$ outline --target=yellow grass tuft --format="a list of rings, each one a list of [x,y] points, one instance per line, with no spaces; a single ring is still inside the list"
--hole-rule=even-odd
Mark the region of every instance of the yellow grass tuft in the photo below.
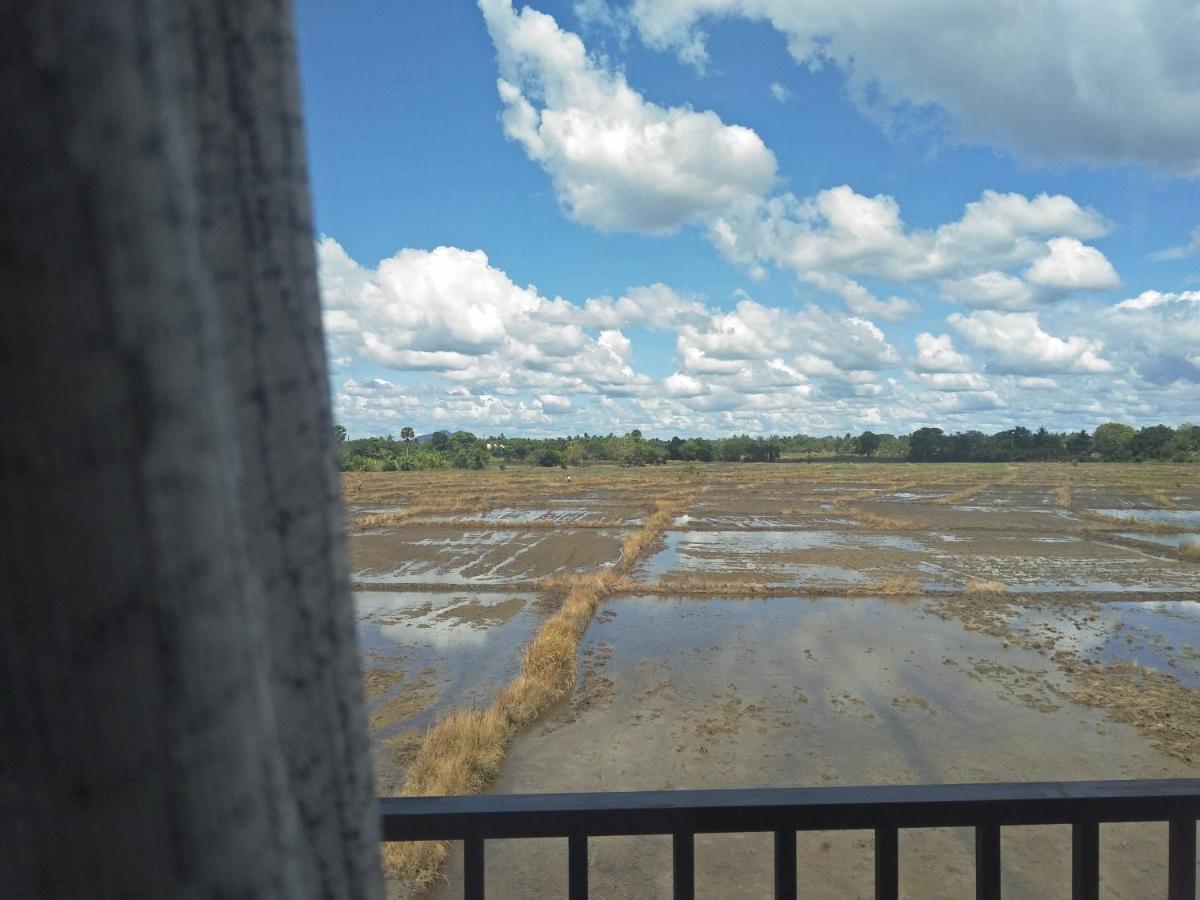
[[[727,598],[770,596],[782,593],[795,594],[795,590],[780,585],[740,580],[725,580],[692,576],[676,576],[664,577],[653,583],[632,585],[625,589],[629,592],[685,596],[691,595],[700,596],[714,595]]]
[[[934,504],[943,505],[952,505],[966,500],[986,490],[992,486],[993,482],[980,482],[967,486],[949,494],[930,501]]]
[[[1184,560],[1200,562],[1200,543],[1188,543],[1181,545],[1178,549],[1178,554]]]
[[[858,509],[853,509],[847,511],[863,524],[879,528],[898,529],[908,529],[915,528],[916,524],[911,520],[899,517],[895,517]]]
[[[1195,525],[1190,525],[1184,522],[1153,522],[1143,521],[1104,514],[1094,510],[1086,510],[1081,512],[1081,516],[1103,525],[1105,530],[1117,530],[1148,533],[1173,534],[1194,530]]]
[[[870,593],[889,596],[910,596],[922,594],[924,590],[921,584],[914,578],[903,576],[893,576],[876,583],[871,589]]]
[[[409,770],[402,794],[409,796],[470,794],[480,792],[497,774],[513,727],[504,712],[495,705],[489,709],[451,710],[426,732],[422,744]],[[447,852],[447,842],[398,842],[383,845],[384,870],[415,886],[425,886],[433,881]]]
[[[1160,508],[1169,509],[1178,508],[1176,503],[1164,490],[1155,490],[1150,493],[1151,500]]]
[[[1061,485],[1053,489],[1053,494],[1056,506],[1063,509],[1069,509],[1072,501],[1072,496],[1070,487],[1065,485]]]
[[[1002,593],[1006,592],[1007,588],[1005,584],[997,580],[989,580],[972,578],[967,584],[965,589],[967,593]]]

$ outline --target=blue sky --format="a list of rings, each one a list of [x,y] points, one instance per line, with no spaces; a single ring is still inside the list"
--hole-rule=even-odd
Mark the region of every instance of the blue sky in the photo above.
[[[1114,419],[1139,423],[1193,421],[1200,409],[1200,68],[1195,59],[1200,13],[1192,4],[1113,1],[1104,12],[1051,2],[1019,18],[976,0],[847,5],[829,0],[589,0],[512,6],[507,0],[301,2],[297,22],[322,286],[337,416],[356,435],[449,427],[485,433],[558,434],[640,428],[648,434],[807,433],[1009,426],[1090,427]]]

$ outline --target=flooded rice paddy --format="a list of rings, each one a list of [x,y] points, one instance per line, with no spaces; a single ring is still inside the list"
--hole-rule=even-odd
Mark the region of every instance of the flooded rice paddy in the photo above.
[[[379,791],[397,794],[424,729],[449,709],[483,705],[520,670],[522,648],[563,600],[557,577],[615,566],[624,540],[663,496],[686,493],[693,498],[596,612],[578,650],[571,695],[513,738],[491,791],[514,792],[1200,776],[1200,565],[1186,553],[1200,513],[1200,499],[1187,466],[713,466],[688,474],[675,470],[582,469],[570,473],[461,474],[429,486],[407,472],[369,484],[351,516],[351,552]],[[973,833],[952,829],[905,832],[901,840],[901,882],[908,897],[960,897],[972,894]],[[698,836],[696,891],[702,897],[770,897],[770,835]],[[871,897],[871,835],[850,832],[799,836],[802,897]],[[591,894],[600,897],[669,897],[669,838],[593,840]],[[1102,828],[1103,896],[1137,898],[1165,893],[1166,826],[1116,825]],[[1051,898],[1069,894],[1069,829],[1023,827],[1004,832],[1004,896]],[[565,841],[489,842],[488,890],[495,897],[565,896]],[[471,526],[455,526],[435,510],[381,527],[355,528],[355,518],[369,509],[435,508],[420,491],[442,497],[452,518],[470,491]],[[446,880],[420,892],[429,897],[460,897],[461,874],[452,851]],[[489,532],[476,519],[504,522]]]

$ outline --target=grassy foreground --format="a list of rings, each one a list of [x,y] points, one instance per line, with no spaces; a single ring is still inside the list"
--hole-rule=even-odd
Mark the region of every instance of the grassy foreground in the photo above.
[[[565,598],[559,610],[543,624],[523,651],[522,670],[496,697],[488,708],[452,709],[427,731],[400,793],[407,796],[463,795],[481,792],[496,778],[508,744],[515,733],[569,694],[575,682],[577,648],[599,604],[621,586],[638,561],[689,502],[691,497],[671,496],[656,500],[655,511],[644,519],[642,527],[625,539],[617,565],[592,573],[558,578],[546,584],[548,588],[565,589]],[[433,882],[447,854],[447,842],[397,842],[384,845],[383,857],[386,873],[417,889]]]

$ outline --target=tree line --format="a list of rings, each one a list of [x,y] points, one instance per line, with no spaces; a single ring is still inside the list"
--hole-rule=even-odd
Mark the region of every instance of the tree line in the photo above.
[[[512,463],[550,467],[579,466],[595,460],[634,467],[672,462],[773,462],[783,459],[808,459],[852,456],[921,462],[1064,461],[1200,461],[1200,427],[1155,425],[1138,429],[1123,423],[1106,423],[1093,431],[1059,432],[1019,427],[990,434],[974,430],[949,434],[938,428],[921,428],[906,436],[872,432],[828,436],[796,435],[649,438],[636,429],[622,435],[582,435],[548,438],[508,437],[503,434],[481,437],[467,431],[440,431],[419,440],[411,427],[402,428],[399,440],[391,435],[350,440],[343,426],[336,426],[341,469],[349,471],[393,471],[453,468],[480,469]]]

